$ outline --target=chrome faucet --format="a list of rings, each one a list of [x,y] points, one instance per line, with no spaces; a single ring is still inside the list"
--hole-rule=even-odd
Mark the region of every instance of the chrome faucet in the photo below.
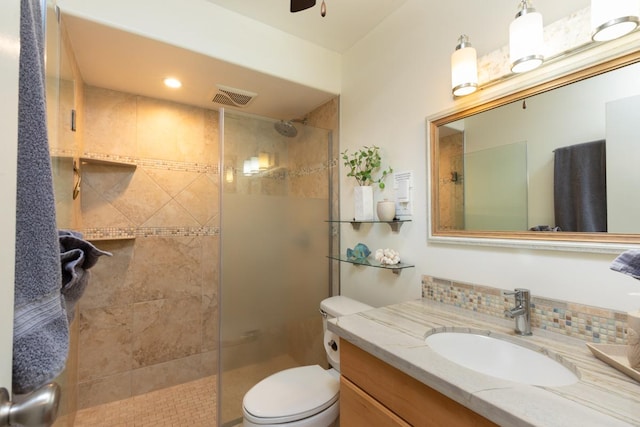
[[[506,291],[502,294],[510,296],[510,295],[514,295],[515,299],[515,307],[504,311],[506,316],[515,320],[515,332],[520,335],[532,335],[531,329],[530,304],[530,293],[529,289],[517,288],[513,291]]]

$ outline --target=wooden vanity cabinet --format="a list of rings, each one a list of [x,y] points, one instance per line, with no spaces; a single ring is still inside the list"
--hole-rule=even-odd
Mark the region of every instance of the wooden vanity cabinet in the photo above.
[[[492,422],[462,405],[447,397],[346,341],[341,339],[340,355],[341,359],[340,421],[343,427],[434,426],[460,427],[465,426],[498,426]]]

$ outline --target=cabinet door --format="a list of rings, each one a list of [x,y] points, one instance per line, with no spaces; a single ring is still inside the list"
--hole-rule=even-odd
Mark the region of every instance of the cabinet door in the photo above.
[[[341,425],[351,427],[410,427],[410,425],[400,418],[348,380],[341,376],[340,399],[340,421]]]
[[[348,342],[341,339],[341,374],[346,378],[373,398],[394,413],[399,415],[411,425],[423,427],[430,426],[464,427],[497,426],[494,423],[444,395]],[[343,425],[351,427],[349,423]]]

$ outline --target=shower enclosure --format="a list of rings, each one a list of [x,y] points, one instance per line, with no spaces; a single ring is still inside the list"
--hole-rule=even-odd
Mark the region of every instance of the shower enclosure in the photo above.
[[[220,334],[218,405],[218,426],[234,426],[242,422],[242,397],[253,385],[274,372],[291,367],[310,364],[326,365],[322,340],[322,321],[318,311],[319,303],[330,294],[330,263],[326,257],[330,250],[330,228],[327,222],[331,213],[331,132],[305,125],[302,121],[293,122],[297,132],[279,133],[270,119],[221,111],[221,160],[221,261],[219,302]]]

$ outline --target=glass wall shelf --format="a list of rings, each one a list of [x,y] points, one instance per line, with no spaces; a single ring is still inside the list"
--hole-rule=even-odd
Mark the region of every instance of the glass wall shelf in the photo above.
[[[368,223],[373,224],[380,223],[384,223],[388,224],[391,228],[393,232],[398,232],[403,223],[410,222],[413,220],[407,219],[401,219],[399,220],[386,221],[372,220],[359,221],[353,220],[331,220],[325,221],[331,223],[350,223],[355,230],[359,230],[361,224],[366,224]]]
[[[410,264],[400,263],[392,265],[382,264],[377,261],[373,260],[359,261],[349,259],[345,257],[333,256],[329,255],[327,258],[338,261],[367,267],[371,267],[384,269],[391,270],[395,274],[400,274],[401,270],[408,268],[412,268],[416,266]]]

